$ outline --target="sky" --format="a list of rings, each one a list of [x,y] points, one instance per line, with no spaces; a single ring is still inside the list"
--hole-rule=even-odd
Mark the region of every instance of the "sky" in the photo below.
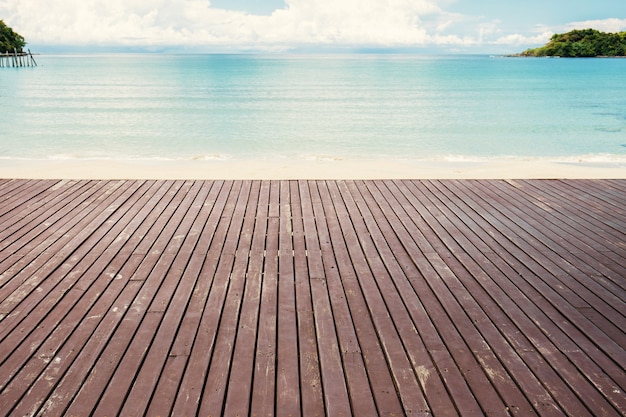
[[[30,50],[41,52],[50,49],[62,50],[71,48],[160,51],[225,52],[354,51],[422,51],[448,53],[512,53],[544,44],[552,34],[590,27],[611,32],[626,31],[626,0],[323,0],[0,0],[0,19],[26,38]]]

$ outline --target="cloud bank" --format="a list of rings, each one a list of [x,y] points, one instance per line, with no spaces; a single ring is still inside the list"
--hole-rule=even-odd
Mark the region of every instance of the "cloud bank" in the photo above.
[[[590,20],[579,22],[575,22],[571,23],[566,26],[566,31],[576,29],[580,29],[593,28],[601,31],[608,32],[617,32],[626,31],[626,19],[610,18],[612,19],[596,20]]]
[[[33,45],[90,45],[132,47],[154,47],[183,46],[189,48],[214,48],[230,50],[287,50],[300,47],[360,47],[383,48],[428,47],[474,47],[482,45],[513,45],[538,44],[547,41],[553,32],[547,29],[528,34],[506,33],[500,21],[451,13],[443,9],[452,0],[286,0],[284,8],[275,10],[271,15],[256,15],[213,7],[210,0],[3,0],[0,4],[0,16]],[[594,26],[626,27],[626,22],[613,19],[617,22],[600,22]]]

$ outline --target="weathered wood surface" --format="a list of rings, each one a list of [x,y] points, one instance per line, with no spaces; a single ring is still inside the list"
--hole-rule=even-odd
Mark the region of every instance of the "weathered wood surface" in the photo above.
[[[620,416],[626,414],[626,335],[626,180],[268,181],[70,181],[0,180],[0,415],[90,416],[341,415],[495,416],[516,415]]]
[[[36,67],[37,64],[32,53],[28,49],[28,52],[19,52],[15,51],[11,52],[0,53],[0,68],[5,67]]]

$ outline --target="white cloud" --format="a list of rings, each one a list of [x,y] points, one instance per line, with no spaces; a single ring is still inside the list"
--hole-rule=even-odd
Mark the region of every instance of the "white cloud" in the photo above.
[[[306,44],[392,45],[409,45],[426,43],[429,38],[421,24],[421,17],[440,13],[436,0],[287,0],[285,9],[276,10],[271,16],[258,16],[215,8],[206,0],[54,0],[45,3],[41,0],[9,0],[0,7],[0,16],[5,16],[5,20],[32,43],[49,44],[176,45],[205,45],[260,46]]]
[[[511,34],[503,36],[495,40],[492,44],[501,45],[525,45],[544,44],[550,39],[554,32],[550,31],[546,31],[539,34],[532,36],[534,35]]]
[[[548,42],[554,33],[564,33],[576,29],[586,29],[591,28],[606,32],[620,32],[626,30],[626,19],[622,19],[610,18],[612,19],[582,21],[569,23],[565,25],[551,27],[543,25],[535,27],[535,34],[529,34],[525,35],[519,34],[509,34],[501,37],[494,41],[493,44],[500,45],[542,45]]]
[[[617,32],[626,31],[626,19],[609,18],[611,19],[595,20],[591,20],[578,22],[574,22],[567,25],[565,31],[569,31],[575,29],[584,29],[591,28],[606,32]]]
[[[285,7],[269,15],[254,15],[239,11],[224,10],[212,6],[209,0],[3,0],[0,3],[0,17],[34,45],[94,45],[156,47],[165,46],[183,46],[195,48],[211,48],[273,50],[287,49],[300,46],[395,47],[435,46],[474,47],[484,45],[517,45],[543,43],[550,29],[523,34],[512,34],[503,29],[504,23],[491,18],[450,13],[445,10],[452,0],[285,0]],[[626,27],[626,20],[611,19],[604,21],[579,22],[575,25],[588,25],[601,29]]]

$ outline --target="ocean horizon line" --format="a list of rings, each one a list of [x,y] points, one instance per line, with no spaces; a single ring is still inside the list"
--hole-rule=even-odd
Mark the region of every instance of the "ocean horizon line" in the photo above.
[[[336,162],[346,161],[355,162],[380,161],[391,162],[396,161],[422,163],[487,163],[504,161],[527,162],[570,163],[626,164],[626,155],[600,154],[549,156],[515,155],[498,155],[494,156],[450,155],[415,157],[404,157],[383,155],[379,156],[348,157],[337,155],[302,155],[298,156],[288,155],[269,155],[256,157],[224,155],[201,155],[169,157],[165,156],[79,156],[63,154],[40,157],[30,157],[0,156],[0,160],[9,161],[95,161],[144,162],[191,162],[196,161],[215,162],[226,161],[237,162],[256,161],[260,162],[311,161]]]

